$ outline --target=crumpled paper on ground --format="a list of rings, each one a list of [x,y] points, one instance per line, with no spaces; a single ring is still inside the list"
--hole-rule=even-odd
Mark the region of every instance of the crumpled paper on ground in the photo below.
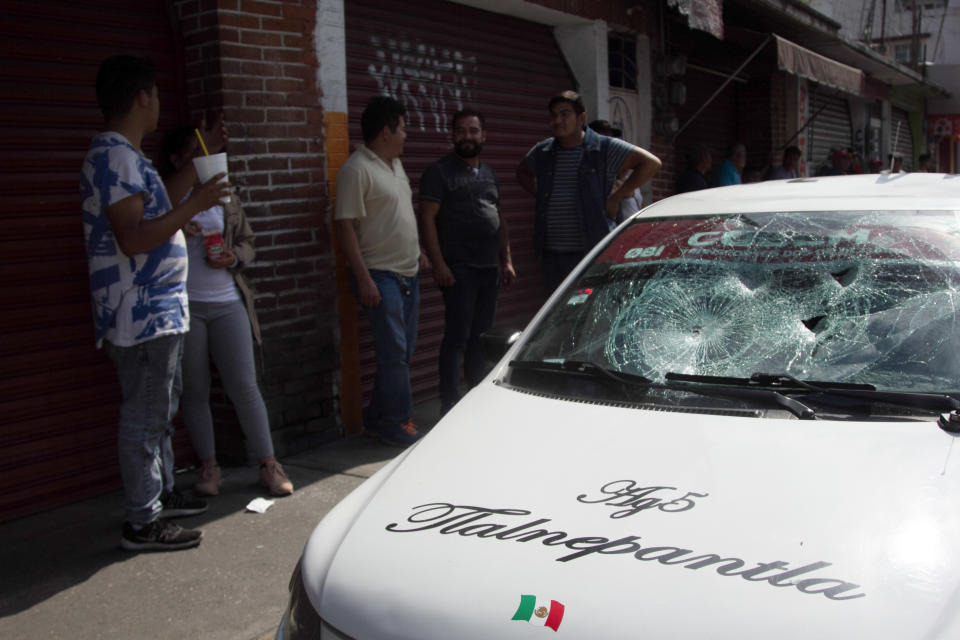
[[[263,513],[274,504],[275,500],[269,500],[262,498],[256,498],[249,503],[246,507],[246,511],[254,512],[262,514]]]

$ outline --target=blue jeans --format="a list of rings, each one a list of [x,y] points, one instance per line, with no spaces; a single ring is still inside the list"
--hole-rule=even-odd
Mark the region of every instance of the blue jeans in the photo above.
[[[370,402],[364,411],[364,427],[373,431],[390,431],[407,422],[412,417],[412,395],[410,383],[410,363],[416,343],[418,325],[420,293],[417,275],[407,277],[388,271],[370,270],[370,274],[381,295],[381,302],[375,307],[364,307],[372,329],[377,367],[373,391]],[[351,275],[351,282],[356,292],[356,279]]]
[[[445,327],[439,355],[439,370],[441,401],[441,412],[446,413],[460,398],[458,386],[461,363],[464,369],[464,376],[469,386],[473,387],[484,377],[486,367],[481,350],[480,335],[493,325],[499,282],[499,273],[497,268],[452,267],[455,284],[441,289],[445,306]]]
[[[136,528],[144,526],[157,519],[162,509],[159,496],[174,489],[174,461],[171,439],[174,429],[171,422],[177,411],[181,389],[181,360],[185,334],[176,334],[152,339],[130,347],[120,347],[105,341],[106,351],[116,366],[122,393],[118,434],[119,460],[124,493],[123,506],[126,520]]]

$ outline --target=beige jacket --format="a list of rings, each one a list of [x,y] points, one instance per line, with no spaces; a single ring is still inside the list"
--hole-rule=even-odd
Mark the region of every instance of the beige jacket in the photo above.
[[[254,290],[242,273],[243,269],[251,263],[255,257],[254,240],[254,235],[238,199],[234,194],[224,206],[224,230],[223,234],[225,250],[233,253],[237,260],[237,264],[229,269],[239,290],[248,313],[253,337],[257,344],[263,344],[254,305]]]

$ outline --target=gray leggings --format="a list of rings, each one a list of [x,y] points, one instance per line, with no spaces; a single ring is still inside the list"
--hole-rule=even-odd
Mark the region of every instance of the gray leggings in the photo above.
[[[271,438],[267,411],[257,383],[251,330],[246,309],[241,300],[219,303],[190,301],[190,331],[186,334],[182,364],[183,389],[180,405],[195,452],[202,461],[215,457],[213,421],[209,403],[210,387],[210,372],[208,351],[222,379],[225,391],[233,404],[248,445],[248,451],[257,458],[273,456],[274,452]]]

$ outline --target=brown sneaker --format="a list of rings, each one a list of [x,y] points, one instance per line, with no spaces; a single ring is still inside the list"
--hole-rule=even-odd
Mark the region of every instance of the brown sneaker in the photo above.
[[[278,496],[284,496],[292,494],[294,489],[292,483],[285,473],[281,465],[276,460],[271,460],[260,465],[260,484],[267,488],[271,495]]]
[[[200,472],[198,480],[195,484],[193,490],[195,495],[206,496],[213,496],[218,495],[221,482],[221,471],[219,465],[201,465]]]

